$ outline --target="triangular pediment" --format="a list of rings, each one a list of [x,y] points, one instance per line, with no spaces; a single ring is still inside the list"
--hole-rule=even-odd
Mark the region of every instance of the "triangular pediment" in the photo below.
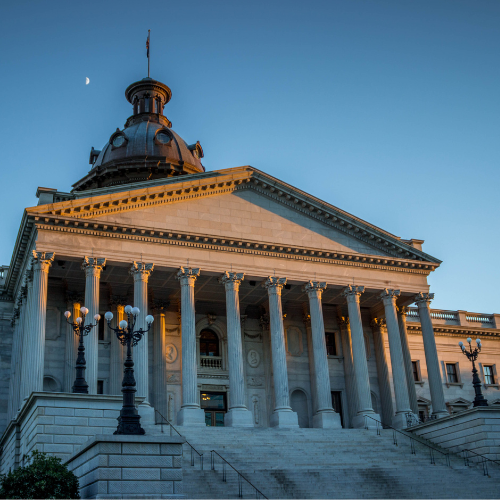
[[[130,186],[130,191],[124,186],[78,193],[79,198],[27,209],[28,215],[40,221],[56,220],[60,224],[115,230],[119,227],[138,233],[159,236],[211,240],[218,243],[276,249],[291,253],[305,253],[393,265],[414,266],[415,261],[424,262],[430,271],[441,262],[426,254],[393,235],[299,190],[250,167],[230,169]]]

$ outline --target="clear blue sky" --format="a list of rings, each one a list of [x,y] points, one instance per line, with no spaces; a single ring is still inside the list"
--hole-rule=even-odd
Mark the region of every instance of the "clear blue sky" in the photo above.
[[[250,164],[403,238],[425,239],[424,250],[444,261],[441,267],[429,277],[437,308],[499,313],[500,165],[500,1],[421,0],[265,1],[133,1],[38,2],[21,0],[2,4],[0,65],[2,166],[0,262],[9,264],[24,206],[36,205],[36,186],[53,187],[65,191],[89,170],[88,159],[91,145],[100,150],[116,127],[122,128],[132,109],[123,96],[125,87],[146,75],[145,39],[151,28],[151,76],[170,85],[174,95],[165,112],[176,130],[189,144],[199,139],[204,149],[206,169],[218,169]]]

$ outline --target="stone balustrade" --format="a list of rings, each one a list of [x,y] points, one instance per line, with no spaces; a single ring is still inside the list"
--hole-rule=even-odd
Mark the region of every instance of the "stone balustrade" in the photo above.
[[[200,359],[200,364],[201,368],[216,369],[222,369],[222,357],[218,356],[201,356]]]
[[[430,309],[430,314],[433,324],[440,325],[449,325],[477,327],[485,328],[500,329],[500,314],[492,314],[478,313],[459,310],[455,311],[435,309]],[[418,308],[413,307],[409,307],[406,313],[407,322],[420,322],[418,311]]]

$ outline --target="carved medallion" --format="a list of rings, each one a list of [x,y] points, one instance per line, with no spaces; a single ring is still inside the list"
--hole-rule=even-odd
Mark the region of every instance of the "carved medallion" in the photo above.
[[[170,364],[176,361],[177,357],[178,354],[177,349],[174,344],[167,344],[165,348],[165,361]]]
[[[251,367],[255,368],[259,366],[260,362],[260,355],[256,350],[252,349],[248,351],[247,358],[248,363]]]

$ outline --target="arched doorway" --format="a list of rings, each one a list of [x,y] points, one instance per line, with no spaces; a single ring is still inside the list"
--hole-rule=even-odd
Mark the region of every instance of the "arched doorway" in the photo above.
[[[293,411],[297,413],[298,417],[299,427],[302,428],[309,428],[309,413],[308,408],[307,397],[305,393],[301,389],[297,389],[292,392],[291,397],[291,406]]]

